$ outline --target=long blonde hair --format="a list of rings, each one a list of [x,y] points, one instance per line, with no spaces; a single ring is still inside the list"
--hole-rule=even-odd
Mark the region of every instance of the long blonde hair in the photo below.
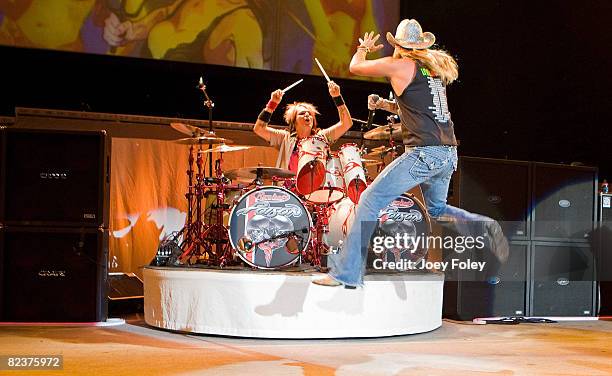
[[[289,126],[289,132],[295,132],[295,122],[297,117],[298,111],[298,107],[306,108],[305,109],[313,114],[313,133],[318,130],[317,124],[317,120],[315,115],[319,114],[316,107],[313,104],[305,102],[296,102],[287,105],[284,115],[284,120]]]
[[[447,52],[442,50],[430,49],[416,50],[418,49],[405,49],[400,47],[396,47],[393,56],[394,58],[407,57],[419,62],[426,66],[431,71],[441,78],[444,84],[446,85],[450,84],[458,78],[458,65],[454,58]]]

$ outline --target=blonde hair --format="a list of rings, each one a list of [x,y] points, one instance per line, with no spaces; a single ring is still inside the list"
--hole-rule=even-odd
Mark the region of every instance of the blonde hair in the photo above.
[[[393,56],[394,58],[407,57],[419,62],[424,65],[442,79],[443,83],[446,85],[450,84],[458,78],[458,65],[454,58],[447,52],[442,50],[428,49],[416,50],[418,49],[406,49],[398,46],[395,49]]]
[[[305,109],[313,115],[313,133],[318,129],[317,124],[316,116],[315,115],[319,114],[316,108],[313,104],[305,102],[296,102],[287,105],[285,110],[284,117],[285,122],[289,125],[289,131],[294,133],[295,129],[295,122],[297,117],[298,111],[298,107],[301,107]]]

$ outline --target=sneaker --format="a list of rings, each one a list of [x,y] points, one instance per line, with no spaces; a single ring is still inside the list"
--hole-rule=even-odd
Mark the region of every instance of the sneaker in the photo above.
[[[490,249],[492,253],[496,256],[499,261],[503,263],[508,259],[509,255],[509,247],[507,239],[504,235],[501,227],[497,221],[486,221],[485,224],[486,233],[490,240]]]

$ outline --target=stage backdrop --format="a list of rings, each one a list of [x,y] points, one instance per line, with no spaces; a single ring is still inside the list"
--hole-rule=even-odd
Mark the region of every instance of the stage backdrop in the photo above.
[[[189,147],[169,141],[144,139],[113,138],[112,149],[110,247],[109,261],[110,271],[135,272],[141,276],[141,266],[148,264],[156,254],[158,243],[166,235],[183,228],[187,213],[187,201],[185,197],[187,190],[187,171],[189,152]],[[278,151],[269,147],[256,146],[244,152],[224,153],[224,168],[226,172],[231,169],[260,164],[274,167]],[[229,192],[236,198],[239,192]],[[213,158],[218,158],[218,154],[213,154]]]
[[[151,0],[24,0],[18,1],[0,0],[0,44],[15,46],[191,62],[273,70],[296,73],[320,73],[312,58],[317,57],[332,77],[349,77],[348,64],[357,44],[358,37],[369,31],[394,32],[399,19],[399,0]],[[387,54],[391,49],[386,42]]]

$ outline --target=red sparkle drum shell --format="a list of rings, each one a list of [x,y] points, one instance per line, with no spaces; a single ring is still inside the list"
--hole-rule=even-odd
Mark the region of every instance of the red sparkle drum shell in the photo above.
[[[300,194],[305,195],[310,194],[320,188],[325,183],[326,169],[326,162],[329,151],[329,146],[326,139],[322,136],[311,136],[301,140],[298,146],[298,169],[296,177],[296,184],[297,190]]]
[[[310,240],[310,229],[312,225],[312,220],[310,214],[298,196],[285,188],[273,186],[262,186],[249,191],[240,198],[230,213],[229,226],[229,240],[237,255],[247,264],[262,269],[278,269],[292,265],[299,259],[299,255],[307,248]],[[243,244],[246,240],[255,244],[252,250],[248,252],[240,249],[239,244]],[[295,242],[289,242],[290,234],[294,236]],[[288,249],[294,245],[297,249]]]

